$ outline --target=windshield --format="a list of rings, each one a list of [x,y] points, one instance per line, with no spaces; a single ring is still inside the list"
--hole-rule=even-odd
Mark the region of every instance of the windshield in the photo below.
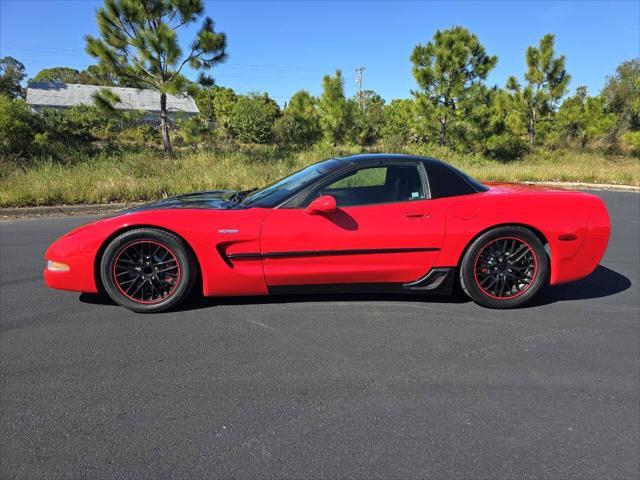
[[[291,194],[312,183],[345,163],[339,160],[331,159],[310,166],[303,169],[270,185],[251,193],[242,200],[242,205],[251,206],[270,207],[274,207],[286,200]]]

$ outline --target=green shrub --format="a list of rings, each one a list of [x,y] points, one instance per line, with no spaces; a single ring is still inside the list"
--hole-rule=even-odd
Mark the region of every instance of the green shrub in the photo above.
[[[181,144],[187,146],[195,146],[199,143],[211,138],[210,131],[205,125],[199,116],[194,117],[182,120],[178,123],[178,129],[174,138],[175,138],[177,144]]]
[[[26,102],[20,99],[12,99],[0,94],[0,154],[4,156],[10,156],[25,157],[29,154],[34,137],[37,131],[35,117],[30,110]]]
[[[640,156],[640,131],[628,131],[622,135],[622,139],[624,143],[630,146],[631,151],[635,156]]]
[[[160,134],[157,128],[148,124],[142,124],[125,128],[118,133],[118,140],[128,142],[144,145],[151,142],[156,143],[160,141]]]
[[[320,134],[319,130],[315,125],[303,118],[295,116],[291,114],[286,113],[274,122],[273,132],[276,143],[283,145],[309,145],[319,138]]]
[[[117,120],[108,117],[96,107],[92,105],[76,105],[64,111],[64,117],[65,125],[68,129],[76,131],[76,136],[88,141],[100,138],[116,130],[118,124]]]
[[[301,143],[304,135],[302,125],[291,115],[284,115],[275,121],[273,129],[274,138],[276,143],[286,145],[295,145]]]
[[[394,133],[386,137],[383,142],[384,151],[390,153],[404,153],[406,150],[408,141],[406,135],[399,133]]]
[[[48,158],[52,160],[68,164],[74,163],[96,151],[92,141],[96,139],[93,129],[102,123],[91,113],[84,112],[84,107],[74,107],[66,111],[47,109],[34,116],[37,125],[36,132],[30,153],[32,161],[38,158]]]
[[[233,107],[231,121],[231,128],[232,132],[241,142],[262,144],[267,143],[272,139],[274,122],[278,114],[277,103],[274,108],[272,100],[264,96],[255,95],[241,96]]]
[[[505,162],[518,159],[525,155],[529,149],[528,143],[521,137],[507,133],[495,135],[488,138],[485,145],[485,154],[489,157],[499,161]]]
[[[116,121],[108,118],[96,106],[82,105],[77,105],[65,110],[45,109],[37,116],[40,123],[41,130],[48,133],[51,141],[72,142],[90,142],[98,139],[100,132],[108,131],[115,129]]]

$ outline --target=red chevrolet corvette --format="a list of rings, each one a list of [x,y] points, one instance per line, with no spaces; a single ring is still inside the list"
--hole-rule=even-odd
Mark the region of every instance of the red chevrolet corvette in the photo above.
[[[50,288],[86,292],[106,292],[116,303],[138,312],[156,312],[178,305],[197,284],[205,296],[262,295],[289,292],[324,291],[356,291],[432,293],[449,293],[457,281],[475,302],[489,308],[510,308],[526,303],[547,284],[557,284],[585,277],[596,268],[606,249],[611,228],[606,207],[598,197],[584,193],[518,185],[480,183],[447,164],[435,159],[403,155],[375,154],[332,159],[317,163],[257,191],[215,191],[187,194],[136,207],[77,228],[54,242],[46,252],[45,281]]]

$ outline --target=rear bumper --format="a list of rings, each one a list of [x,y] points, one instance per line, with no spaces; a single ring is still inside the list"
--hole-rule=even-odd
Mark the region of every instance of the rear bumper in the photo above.
[[[603,257],[607,247],[610,235],[610,219],[605,205],[598,197],[594,197],[591,206],[587,226],[581,234],[582,239],[577,249],[570,256],[554,258],[554,250],[552,245],[552,263],[550,284],[554,285],[584,278],[593,272]]]

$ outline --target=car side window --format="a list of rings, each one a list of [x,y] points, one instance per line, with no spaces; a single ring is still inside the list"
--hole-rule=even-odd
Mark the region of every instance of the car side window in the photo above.
[[[385,184],[387,169],[386,167],[376,167],[374,168],[367,168],[354,171],[331,184],[326,188],[335,189],[355,188],[364,187],[370,187],[381,186]]]
[[[327,184],[321,186],[312,192],[305,204],[322,195],[332,195],[336,200],[337,206],[356,206],[383,203],[399,202],[417,200],[426,198],[420,173],[416,165],[390,165],[382,166],[365,167],[349,172]]]

